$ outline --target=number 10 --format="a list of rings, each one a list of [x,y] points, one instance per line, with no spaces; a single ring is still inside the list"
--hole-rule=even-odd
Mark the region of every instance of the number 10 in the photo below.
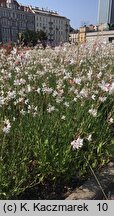
[[[100,203],[97,205],[99,209],[99,211],[107,211],[108,209],[108,204],[107,203],[103,203],[103,204]]]

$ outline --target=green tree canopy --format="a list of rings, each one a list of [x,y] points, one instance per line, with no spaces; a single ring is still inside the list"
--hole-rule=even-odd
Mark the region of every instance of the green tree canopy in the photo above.
[[[38,43],[38,39],[43,45],[44,41],[45,43],[47,39],[47,36],[45,32],[41,30],[36,32],[37,31],[29,30],[24,31],[26,32],[20,33],[19,32],[18,37],[20,41],[20,42],[24,42],[24,45],[30,45],[34,46]]]

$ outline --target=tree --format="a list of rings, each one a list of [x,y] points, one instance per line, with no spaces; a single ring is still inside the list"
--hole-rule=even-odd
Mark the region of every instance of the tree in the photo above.
[[[42,41],[40,42],[47,41],[47,37],[46,33],[42,30],[38,31],[37,32],[38,36],[38,40]]]
[[[33,45],[34,47],[37,43],[38,37],[37,38],[37,33],[36,32],[31,30],[28,30],[23,33],[24,41],[25,46],[26,45],[30,44],[28,45]]]
[[[37,38],[37,33],[35,31],[31,30],[28,30],[28,28],[25,32],[21,33],[18,34],[19,42],[24,43],[25,46],[30,45],[35,46],[37,44],[38,36]]]
[[[112,23],[110,24],[108,23],[109,30],[114,30],[114,24]]]
[[[38,43],[38,39],[42,44],[44,46],[46,45],[47,37],[47,36],[45,32],[41,30],[36,32],[37,31],[29,30],[24,31],[26,32],[20,33],[18,35],[19,40],[22,44],[23,42],[25,46],[30,45],[34,46]]]

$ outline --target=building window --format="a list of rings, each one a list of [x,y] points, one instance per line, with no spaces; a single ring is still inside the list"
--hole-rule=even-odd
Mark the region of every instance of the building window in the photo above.
[[[114,37],[109,37],[109,43],[112,43],[114,41]]]

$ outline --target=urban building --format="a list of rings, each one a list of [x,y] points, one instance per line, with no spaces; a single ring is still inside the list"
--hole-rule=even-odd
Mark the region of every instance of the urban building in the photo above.
[[[105,28],[104,29],[104,25],[95,26],[91,24],[92,25],[80,27],[80,29],[79,30],[75,30],[71,32],[70,33],[70,41],[71,43],[80,44],[84,43],[89,42],[101,41],[105,43],[114,43],[114,28],[113,30],[109,30],[106,24]]]
[[[104,42],[105,43],[114,43],[114,30],[109,30],[106,24],[104,29],[104,24],[103,26],[101,25],[97,26],[91,25],[88,26],[80,27],[79,31],[78,35],[79,33],[79,43],[91,42],[100,41]]]
[[[70,32],[69,37],[69,42],[72,43],[78,44],[79,42],[79,30],[74,30]]]
[[[47,34],[48,40],[48,41],[53,43],[55,44],[59,44],[61,42],[68,42],[69,40],[70,22],[70,20],[63,16],[60,16],[57,12],[51,11],[49,11],[45,9],[40,9],[37,7],[32,9],[35,15],[35,30],[38,31],[42,30]]]
[[[98,31],[108,31],[109,30],[109,26],[106,22],[105,24],[102,24],[98,25]]]
[[[98,13],[98,23],[99,25],[104,24],[114,24],[114,0],[99,0]]]
[[[90,42],[101,41],[105,43],[114,43],[114,30],[110,31],[103,31],[89,32],[86,33],[86,42]]]
[[[6,43],[10,41],[16,42],[17,40],[17,36],[20,32],[20,34],[28,29],[38,31],[43,30],[47,35],[49,41],[55,43],[53,44],[58,44],[61,42],[65,42],[69,41],[70,20],[65,17],[61,16],[56,12],[43,9],[44,8],[40,9],[38,7],[34,8],[31,7],[33,6],[24,6],[20,4],[15,0],[0,0],[0,41]]]
[[[30,7],[26,7],[21,5],[15,0],[0,0],[0,41],[5,43],[11,41],[15,42],[17,41],[17,37],[18,33],[20,33],[26,30],[27,29],[34,30],[35,28],[35,18],[33,13]]]
[[[81,27],[80,26],[79,37],[79,42],[81,43],[85,43],[86,41],[86,37],[87,27],[85,26]]]
[[[114,38],[114,28],[113,30],[109,30],[109,28],[108,24],[95,25],[95,26],[91,24],[91,25],[80,27],[78,34],[79,34],[78,39],[79,37],[79,42],[77,43],[84,43],[90,41],[99,40],[97,39],[101,40],[101,37],[103,41],[108,42],[113,42]]]

